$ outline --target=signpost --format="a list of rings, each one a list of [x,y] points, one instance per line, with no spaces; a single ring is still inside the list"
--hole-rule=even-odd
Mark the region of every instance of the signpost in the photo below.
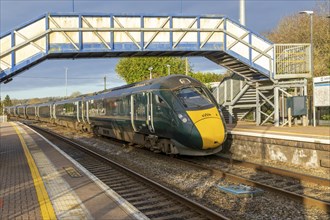
[[[323,77],[317,77],[313,78],[313,122],[314,128],[316,125],[316,108],[319,107],[325,107],[330,106],[330,76],[325,76]]]

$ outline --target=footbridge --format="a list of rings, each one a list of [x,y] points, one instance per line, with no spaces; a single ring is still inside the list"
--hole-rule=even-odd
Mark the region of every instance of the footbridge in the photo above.
[[[224,16],[178,16],[138,15],[88,14],[75,14],[47,13],[12,30],[0,36],[0,83],[7,83],[18,74],[47,59],[66,59],[147,56],[203,56],[237,74],[246,82],[253,86],[265,83],[271,85],[277,84],[279,80],[295,78],[303,79],[310,75],[310,45],[276,45],[244,26]]]

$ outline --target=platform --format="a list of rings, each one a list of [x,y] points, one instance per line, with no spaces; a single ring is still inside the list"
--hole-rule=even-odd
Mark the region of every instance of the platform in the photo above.
[[[148,219],[134,207],[106,186],[99,180],[51,143],[38,134],[22,124],[11,122],[0,123],[0,219],[98,219]]]
[[[228,132],[228,136],[223,148],[222,155],[228,155],[234,159],[243,160],[255,163],[259,163],[271,165],[286,165],[294,167],[312,169],[316,172],[323,170],[324,172],[329,173],[330,169],[330,127],[305,127],[301,126],[287,127],[261,126],[257,126],[253,123],[242,122],[237,124],[231,124],[227,125]]]
[[[241,122],[236,124],[228,124],[227,126],[229,133],[234,134],[245,134],[254,136],[285,139],[290,140],[294,140],[306,142],[313,142],[326,144],[330,144],[330,126],[320,126],[316,127],[308,126],[279,127],[274,127],[273,125],[263,126],[256,126],[255,123],[245,122]]]

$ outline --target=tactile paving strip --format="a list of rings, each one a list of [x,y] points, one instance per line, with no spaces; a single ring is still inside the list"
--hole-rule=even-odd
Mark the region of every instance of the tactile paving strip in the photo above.
[[[62,172],[57,171],[53,164],[36,144],[34,140],[26,133],[24,129],[18,127],[18,128],[24,139],[34,159],[44,183],[53,206],[56,213],[57,218],[62,219],[90,219],[92,218],[87,210],[84,205],[66,181],[61,177],[65,172],[63,169]]]

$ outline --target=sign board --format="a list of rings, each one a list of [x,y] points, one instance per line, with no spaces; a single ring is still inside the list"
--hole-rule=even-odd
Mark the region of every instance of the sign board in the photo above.
[[[322,77],[319,77],[313,78],[313,82],[314,100],[314,106],[317,107],[323,107],[330,106],[330,76],[326,76]]]

